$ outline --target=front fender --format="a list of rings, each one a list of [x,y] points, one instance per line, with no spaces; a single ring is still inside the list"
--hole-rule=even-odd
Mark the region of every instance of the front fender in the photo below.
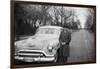
[[[60,47],[60,43],[57,43],[55,47],[54,45],[53,52],[55,55],[58,51]]]

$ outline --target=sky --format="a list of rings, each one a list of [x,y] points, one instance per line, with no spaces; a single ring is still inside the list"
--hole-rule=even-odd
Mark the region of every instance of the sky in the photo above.
[[[87,18],[87,17],[89,14],[88,10],[87,9],[89,8],[74,8],[76,12],[76,14],[79,20],[80,20],[81,26],[83,29]]]

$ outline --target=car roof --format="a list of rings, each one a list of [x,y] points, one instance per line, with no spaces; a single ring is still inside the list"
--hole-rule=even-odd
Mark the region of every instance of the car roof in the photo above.
[[[58,26],[42,26],[39,28],[51,28],[62,29],[62,27]]]

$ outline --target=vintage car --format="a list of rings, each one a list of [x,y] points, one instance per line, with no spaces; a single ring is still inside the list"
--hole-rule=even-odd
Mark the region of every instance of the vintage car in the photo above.
[[[13,57],[17,60],[20,60],[26,62],[57,62],[58,58],[58,50],[60,47],[59,38],[60,34],[63,29],[62,27],[56,26],[42,26],[38,28],[35,35],[31,36],[27,39],[23,40],[15,41],[15,57]]]

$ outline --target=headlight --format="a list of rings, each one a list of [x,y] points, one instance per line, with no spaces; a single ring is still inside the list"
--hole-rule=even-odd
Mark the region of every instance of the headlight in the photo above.
[[[53,47],[52,46],[48,46],[48,51],[51,52],[52,52]]]
[[[52,52],[53,48],[53,44],[49,44],[48,48],[47,46],[49,52]]]
[[[15,49],[15,55],[18,55],[19,47],[18,47],[16,42],[14,43]]]
[[[19,48],[16,46],[15,47],[15,55],[18,55]]]
[[[48,49],[51,50],[54,48],[52,46],[48,46]]]

